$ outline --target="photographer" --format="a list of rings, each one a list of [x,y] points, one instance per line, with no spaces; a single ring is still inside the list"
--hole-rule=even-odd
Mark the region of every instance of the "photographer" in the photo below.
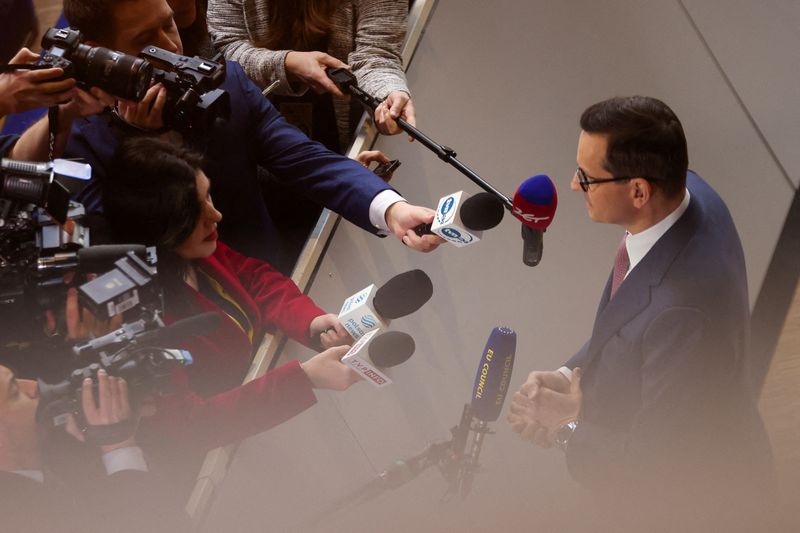
[[[56,435],[45,435],[37,425],[36,416],[39,400],[37,381],[18,379],[8,367],[0,366],[0,517],[5,531],[25,532],[86,531],[186,531],[188,523],[179,502],[173,501],[166,486],[151,473],[134,436],[136,415],[129,402],[126,382],[99,371],[95,380],[87,378],[81,387],[81,405],[87,428],[106,429],[116,424],[129,422],[129,432],[114,443],[99,446],[83,445],[97,449],[105,471],[95,472],[91,461],[81,462],[76,470],[77,476],[59,477],[51,456],[46,453],[48,446],[46,439],[57,439]],[[73,415],[68,415],[67,432],[81,442],[86,440]],[[65,453],[64,446],[59,446],[59,454]]]
[[[93,87],[89,93],[77,88],[75,78],[59,79],[65,72],[60,68],[46,68],[48,69],[19,70],[0,73],[0,117],[37,108],[58,106],[57,128],[55,132],[54,157],[61,154],[65,146],[73,123],[75,119],[101,112],[106,106],[113,105],[114,99],[99,89]],[[0,141],[0,156],[14,159],[30,161],[48,159],[49,139],[49,119],[45,117],[33,125],[20,136],[1,136]],[[11,61],[12,65],[34,64],[39,56],[23,47]]]

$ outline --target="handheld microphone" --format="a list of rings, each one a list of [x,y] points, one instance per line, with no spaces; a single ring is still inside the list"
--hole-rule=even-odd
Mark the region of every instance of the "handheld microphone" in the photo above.
[[[474,474],[478,467],[478,461],[485,434],[489,433],[488,423],[496,421],[500,414],[507,394],[514,362],[516,345],[516,333],[508,327],[495,327],[490,334],[483,352],[474,383],[470,409],[473,419],[477,422],[471,427],[474,434],[471,445],[462,466],[460,480],[461,496],[466,496],[470,491]]]
[[[386,328],[392,319],[398,318],[415,312],[431,298],[433,291],[433,286],[431,280],[422,270],[416,269],[395,276],[378,289],[372,284],[345,300],[338,317],[343,326],[353,338],[357,340],[371,330],[378,328]]]
[[[420,224],[415,229],[416,235],[435,234],[457,247],[462,247],[479,241],[483,231],[493,228],[501,222],[504,215],[503,204],[492,194],[484,192],[471,196],[462,191],[454,193],[441,198],[438,204],[433,224]]]
[[[523,262],[528,266],[536,266],[540,261],[542,256],[543,234],[552,221],[555,213],[558,201],[557,191],[551,179],[545,175],[536,175],[524,181],[514,195],[512,214],[522,222],[523,252]]]
[[[397,365],[407,360],[415,352],[415,343],[411,336],[403,332],[392,331],[379,334],[380,329],[374,329],[361,337],[351,348],[340,361],[349,366],[358,373],[364,379],[379,388],[391,384],[392,380],[380,370]]]

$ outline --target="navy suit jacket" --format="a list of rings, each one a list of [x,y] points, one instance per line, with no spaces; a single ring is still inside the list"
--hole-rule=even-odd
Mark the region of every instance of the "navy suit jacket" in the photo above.
[[[274,175],[314,201],[336,212],[367,231],[376,232],[369,220],[369,206],[377,193],[392,188],[360,164],[325,148],[289,124],[246,75],[238,63],[227,61],[227,77],[220,88],[229,93],[231,105],[230,119],[216,127],[209,135],[187,139],[188,144],[203,154],[206,161],[202,168],[211,181],[211,191],[216,206],[224,216],[219,228],[221,239],[245,255],[273,262],[277,259],[274,248],[279,241],[273,223],[263,202],[257,175],[257,166],[262,165]],[[109,175],[113,168],[113,155],[122,137],[129,134],[112,125],[108,116],[93,116],[75,121],[65,152],[66,158],[81,158],[92,166],[94,179],[77,194],[76,199],[85,205],[88,212],[100,212],[102,208],[99,181]]]
[[[682,487],[691,478],[713,479],[720,483],[733,482],[753,472],[766,473],[770,463],[769,444],[749,388],[746,361],[749,331],[749,304],[744,256],[736,229],[725,203],[707,183],[690,171],[686,181],[692,198],[686,211],[630,272],[613,299],[609,301],[611,277],[601,299],[590,340],[566,365],[571,368],[581,366],[583,395],[582,420],[567,446],[566,457],[572,477],[590,487],[601,489],[627,482],[637,485],[644,480],[661,483],[677,480]]]

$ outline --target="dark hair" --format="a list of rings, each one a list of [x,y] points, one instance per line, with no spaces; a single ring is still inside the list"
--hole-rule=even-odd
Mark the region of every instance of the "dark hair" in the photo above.
[[[688,157],[685,135],[679,119],[667,105],[655,98],[640,96],[612,98],[592,105],[582,113],[579,126],[587,133],[608,135],[608,144],[604,167],[615,176],[626,176],[647,178],[668,197],[676,197],[685,187]]]
[[[200,205],[197,194],[196,174],[202,163],[201,157],[192,151],[155,138],[135,137],[123,140],[116,152],[114,169],[102,182],[104,212],[117,238],[122,242],[143,244],[172,250],[190,236],[200,216]]]
[[[189,56],[199,55],[203,57],[210,57],[214,55],[214,52],[207,25],[207,8],[208,0],[195,0],[196,16],[192,24],[184,28],[178,28],[179,34],[183,47],[183,51],[184,55]]]
[[[101,181],[104,212],[115,242],[157,246],[158,272],[161,285],[165,290],[167,308],[180,314],[189,313],[188,300],[179,296],[185,288],[184,279],[190,264],[175,252],[175,248],[193,232],[201,213],[196,184],[196,173],[201,164],[201,157],[189,150],[155,138],[137,137],[124,140],[116,152],[114,169]]]
[[[119,2],[115,0],[63,0],[63,14],[71,26],[80,30],[87,39],[101,42],[107,40],[112,29],[110,22],[113,18],[113,10]]]
[[[264,42],[256,42],[255,45],[271,49],[288,49],[300,51],[317,51],[326,49],[331,25],[331,17],[342,0],[270,0],[268,4],[268,21],[270,30],[269,35]]]

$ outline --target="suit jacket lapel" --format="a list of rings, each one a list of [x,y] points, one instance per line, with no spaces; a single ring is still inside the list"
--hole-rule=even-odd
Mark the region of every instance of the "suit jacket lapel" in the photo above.
[[[700,219],[701,211],[695,196],[683,215],[656,243],[653,247],[628,275],[613,298],[609,302],[611,276],[608,281],[599,306],[593,329],[592,338],[588,352],[587,363],[596,358],[610,338],[648,306],[651,300],[651,289],[661,283],[667,271],[677,256],[690,240]]]

